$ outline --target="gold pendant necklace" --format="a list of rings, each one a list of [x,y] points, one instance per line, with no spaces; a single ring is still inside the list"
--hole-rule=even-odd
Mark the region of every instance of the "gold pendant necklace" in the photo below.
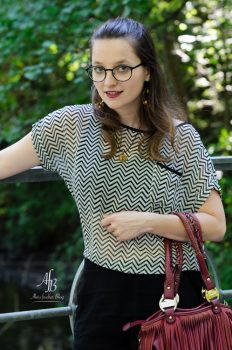
[[[128,156],[124,153],[119,155],[119,160],[120,162],[124,162],[128,160]]]
[[[137,132],[136,131],[135,137],[133,139],[131,144],[129,144],[129,147],[118,156],[118,160],[121,162],[126,162],[128,159],[128,157],[126,153],[132,145],[137,136]],[[122,139],[122,135],[121,133],[121,139],[120,141],[119,152],[121,148]],[[140,122],[139,129],[140,129],[141,124],[141,120]]]

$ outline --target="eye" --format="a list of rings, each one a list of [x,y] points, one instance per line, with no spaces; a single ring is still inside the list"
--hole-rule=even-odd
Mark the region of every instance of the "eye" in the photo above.
[[[120,72],[121,73],[125,73],[129,71],[130,71],[130,67],[129,67],[126,65],[118,65],[120,66],[116,67],[116,71]]]
[[[100,66],[93,66],[92,68],[94,73],[100,74],[104,72],[105,68],[104,70],[104,67]]]

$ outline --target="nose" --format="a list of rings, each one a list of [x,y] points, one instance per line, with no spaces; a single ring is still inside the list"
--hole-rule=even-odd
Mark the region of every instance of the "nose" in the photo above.
[[[106,71],[106,77],[104,81],[105,85],[113,85],[117,84],[117,81],[114,77],[112,73],[112,71]]]

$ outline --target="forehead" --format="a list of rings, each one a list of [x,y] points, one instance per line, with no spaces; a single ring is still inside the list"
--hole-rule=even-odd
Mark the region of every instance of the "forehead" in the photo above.
[[[92,63],[112,64],[117,63],[122,61],[129,62],[134,63],[132,62],[137,62],[138,58],[132,43],[131,40],[127,39],[118,38],[116,39],[96,39],[93,44],[92,49]]]

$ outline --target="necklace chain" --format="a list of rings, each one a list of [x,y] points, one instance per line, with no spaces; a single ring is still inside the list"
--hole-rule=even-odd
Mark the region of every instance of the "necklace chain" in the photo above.
[[[121,133],[120,144],[119,149],[120,155],[119,153],[118,159],[120,162],[124,162],[128,160],[128,155],[126,153],[133,144],[137,136],[137,133],[135,133],[135,137],[133,138],[131,143],[129,145],[126,150],[122,151],[121,152],[122,139],[122,135]],[[141,124],[141,120],[140,123],[139,128],[140,130]]]

